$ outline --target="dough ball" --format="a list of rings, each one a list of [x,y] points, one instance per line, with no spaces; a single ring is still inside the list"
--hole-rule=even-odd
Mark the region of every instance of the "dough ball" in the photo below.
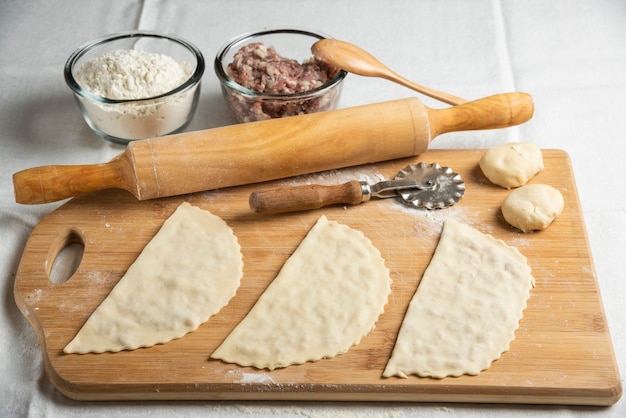
[[[556,189],[551,186],[544,184],[530,184],[519,188],[511,192],[504,201],[502,205],[502,213],[505,219],[508,223],[524,232],[545,229],[562,212],[564,205],[564,200],[562,194]]]
[[[542,154],[538,146],[532,143],[524,142],[518,142],[514,143],[508,143],[497,146],[486,151],[481,158],[479,164],[482,171],[487,178],[493,183],[508,189],[523,186],[544,167]]]

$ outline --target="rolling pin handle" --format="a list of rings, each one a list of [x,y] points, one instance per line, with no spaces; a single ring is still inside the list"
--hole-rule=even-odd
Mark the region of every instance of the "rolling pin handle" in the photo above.
[[[81,194],[112,188],[129,189],[125,186],[121,168],[123,159],[117,158],[107,163],[88,165],[56,165],[37,167],[23,170],[14,174],[13,178],[15,201],[21,204],[38,204],[58,201]]]
[[[533,100],[531,94],[520,92],[512,92],[493,95],[452,107],[440,109],[428,109],[428,113],[431,124],[431,134],[433,138],[441,134],[460,131],[504,128],[521,124],[532,118],[534,111]]]

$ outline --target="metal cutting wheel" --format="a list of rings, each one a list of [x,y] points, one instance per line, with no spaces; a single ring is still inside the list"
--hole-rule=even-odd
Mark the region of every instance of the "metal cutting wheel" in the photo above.
[[[395,178],[397,180],[415,180],[415,188],[410,188],[397,190],[397,194],[401,196],[403,202],[410,206],[414,207],[430,209],[438,209],[447,207],[455,204],[463,197],[465,190],[465,185],[459,174],[454,172],[451,168],[442,166],[436,163],[428,164],[422,162],[417,164],[409,165],[400,171]]]

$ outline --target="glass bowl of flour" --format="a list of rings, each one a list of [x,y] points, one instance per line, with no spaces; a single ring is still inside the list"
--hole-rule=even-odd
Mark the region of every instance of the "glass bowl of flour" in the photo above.
[[[109,35],[87,43],[72,53],[65,65],[64,74],[66,82],[72,91],[87,124],[100,136],[114,143],[126,144],[130,141],[166,135],[182,131],[192,119],[196,111],[205,64],[203,56],[199,49],[191,43],[177,36],[149,31],[132,31]]]

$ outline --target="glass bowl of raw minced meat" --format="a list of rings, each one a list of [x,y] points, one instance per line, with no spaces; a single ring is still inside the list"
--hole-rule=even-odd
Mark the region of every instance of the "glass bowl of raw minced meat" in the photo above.
[[[221,85],[223,96],[238,122],[249,122],[325,111],[335,109],[340,98],[343,82],[347,73],[315,58],[310,50],[314,43],[329,36],[319,32],[295,28],[277,28],[243,34],[227,42],[217,53],[214,64],[214,68]]]
[[[72,91],[87,124],[100,136],[115,143],[126,144],[131,141],[165,135],[182,131],[189,123],[195,114],[200,92],[201,81],[205,68],[205,61],[199,49],[188,41],[174,35],[150,31],[131,31],[109,35],[92,41],[82,46],[72,53],[65,65],[64,74],[66,82]]]

